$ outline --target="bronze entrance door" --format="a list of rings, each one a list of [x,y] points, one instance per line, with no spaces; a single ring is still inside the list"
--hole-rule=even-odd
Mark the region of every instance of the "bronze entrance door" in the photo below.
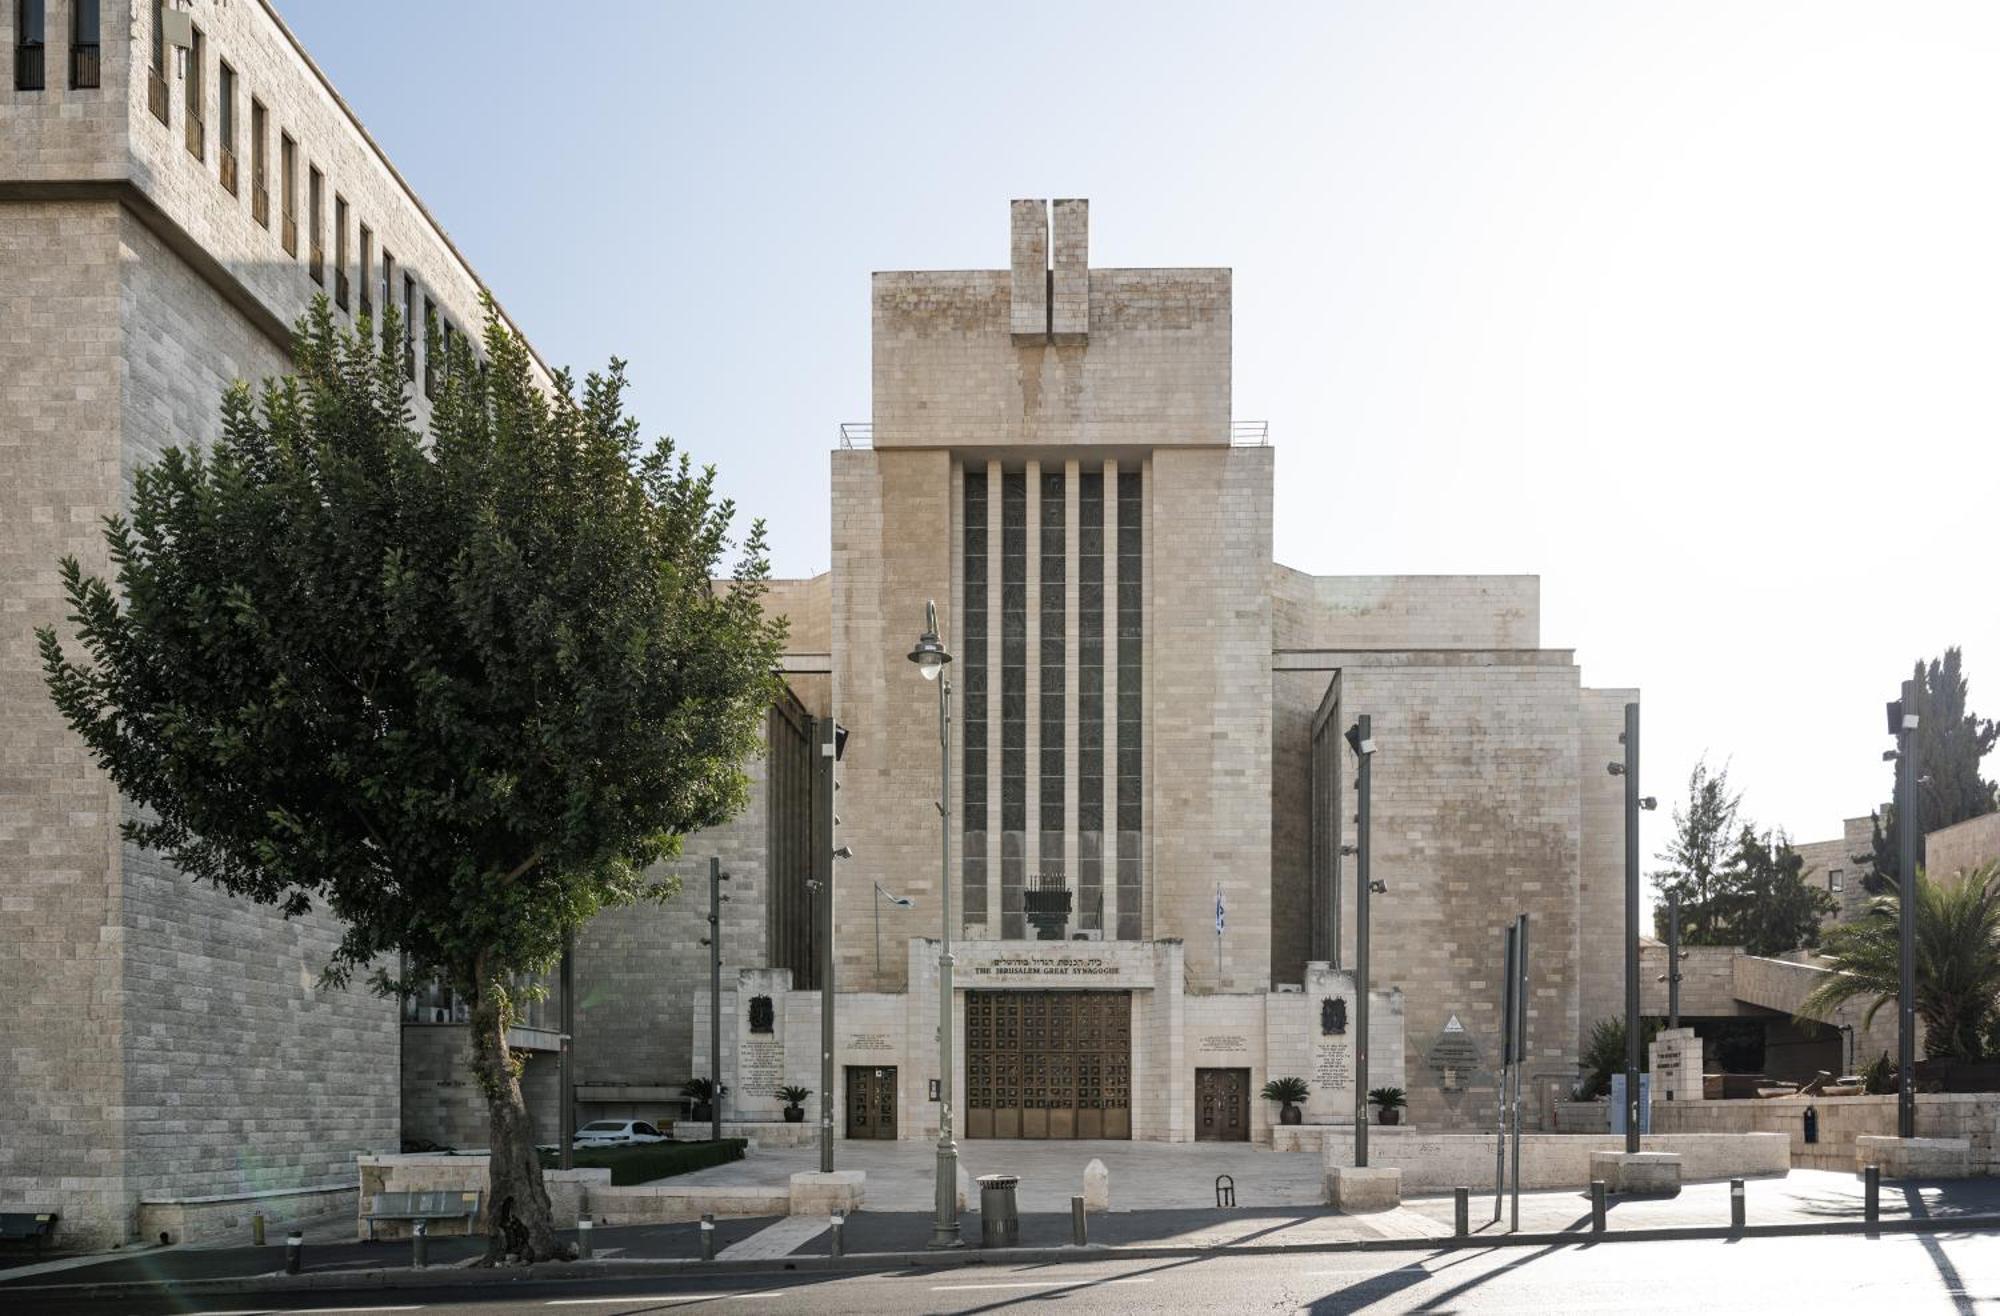
[[[1249,1141],[1250,1071],[1246,1068],[1204,1068],[1196,1070],[1196,1092],[1197,1106],[1196,1141]]]
[[[894,1140],[897,1136],[897,1071],[895,1067],[847,1066],[846,1071],[846,1136],[851,1139]]]
[[[970,991],[966,1003],[967,1138],[1130,1139],[1131,1000],[1129,991]]]

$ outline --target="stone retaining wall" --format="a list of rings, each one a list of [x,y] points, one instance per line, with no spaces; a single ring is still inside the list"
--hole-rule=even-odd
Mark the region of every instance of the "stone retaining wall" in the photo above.
[[[1778,1132],[1789,1138],[1791,1166],[1852,1172],[1856,1166],[1856,1138],[1863,1136],[1893,1136],[1896,1132],[1897,1098],[1893,1094],[1869,1096],[1732,1100],[1654,1105],[1652,1126],[1661,1133],[1717,1133]],[[1917,1135],[1926,1138],[1966,1138],[1971,1145],[1971,1172],[1978,1175],[2000,1173],[2000,1154],[1996,1154],[1996,1131],[2000,1131],[2000,1094],[1919,1093],[1917,1099]],[[1804,1140],[1803,1114],[1809,1105],[1818,1112],[1818,1142],[1809,1145]]]
[[[1410,1133],[1402,1137],[1376,1138],[1371,1129],[1369,1165],[1402,1169],[1404,1192],[1441,1191],[1461,1186],[1490,1191],[1494,1187],[1495,1140],[1492,1134]],[[1680,1154],[1683,1182],[1746,1176],[1785,1174],[1790,1167],[1784,1138],[1774,1133],[1648,1135],[1642,1139],[1642,1151]],[[1623,1135],[1522,1134],[1520,1184],[1525,1189],[1584,1187],[1590,1180],[1591,1152],[1624,1150]],[[1328,1167],[1353,1164],[1351,1129],[1334,1127],[1325,1138]]]
[[[176,1199],[142,1199],[138,1207],[137,1236],[144,1244],[163,1241],[173,1244],[229,1239],[241,1243],[252,1242],[252,1218],[260,1213],[265,1218],[267,1242],[281,1241],[283,1229],[295,1223],[355,1211],[356,1187],[351,1184],[339,1187],[284,1190]]]
[[[489,1175],[487,1155],[382,1155],[358,1157],[359,1189],[356,1205],[357,1238],[370,1237],[365,1215],[375,1194],[388,1192],[477,1191],[482,1194],[480,1212],[468,1229],[463,1222],[434,1222],[429,1231],[434,1236],[484,1233],[487,1223]],[[605,1168],[543,1171],[557,1225],[575,1221],[585,1209],[587,1192],[610,1187],[611,1170]],[[407,1223],[382,1221],[375,1226],[374,1238],[406,1238],[411,1228]]]

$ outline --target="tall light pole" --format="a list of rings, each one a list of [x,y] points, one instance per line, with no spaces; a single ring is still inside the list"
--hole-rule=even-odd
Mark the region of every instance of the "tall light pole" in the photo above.
[[[938,803],[941,831],[940,903],[941,907],[941,952],[939,963],[940,1131],[936,1153],[935,1216],[931,1248],[961,1247],[957,1204],[957,1152],[953,1135],[954,1000],[951,920],[950,701],[951,686],[944,669],[953,659],[940,640],[935,601],[927,601],[926,627],[908,656],[926,680],[937,682],[939,694],[940,791]]]
[[[1919,725],[1916,682],[1904,681],[1900,699],[1888,704],[1889,731],[1897,740],[1897,783],[1899,950],[1898,1033],[1898,1137],[1916,1137],[1914,1074],[1915,1052],[1915,910],[1918,876],[1917,844],[1919,833],[1915,733]]]
[[[1363,713],[1344,735],[1359,760],[1357,780],[1357,845],[1355,1067],[1354,1072],[1355,1130],[1355,1167],[1364,1169],[1368,1164],[1368,1091],[1370,966],[1369,959],[1370,923],[1370,894],[1375,890],[1371,869],[1371,763],[1374,750],[1371,716]]]
[[[573,1169],[573,1146],[575,1138],[573,1034],[574,1030],[574,930],[565,930],[559,975],[561,1040],[560,1047],[558,1120],[560,1128],[559,1169]]]
[[[1624,777],[1625,863],[1625,1015],[1626,1047],[1625,1086],[1626,1152],[1640,1151],[1640,1093],[1641,1045],[1639,971],[1639,811],[1656,808],[1656,799],[1639,796],[1640,742],[1640,707],[1636,701],[1624,706],[1625,729],[1620,738],[1624,750],[1623,761],[1608,764],[1610,774]]]

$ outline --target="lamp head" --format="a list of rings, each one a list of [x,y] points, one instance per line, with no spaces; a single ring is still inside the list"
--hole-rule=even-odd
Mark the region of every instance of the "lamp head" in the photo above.
[[[938,632],[937,616],[934,601],[927,601],[927,616],[925,630],[908,656],[909,660],[916,664],[926,680],[937,680],[945,665],[952,661],[951,656],[941,643]]]

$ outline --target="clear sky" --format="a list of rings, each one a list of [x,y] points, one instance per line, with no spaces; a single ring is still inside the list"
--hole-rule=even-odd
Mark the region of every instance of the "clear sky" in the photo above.
[[[288,21],[548,360],[584,368],[627,357],[643,422],[713,462],[745,512],[769,518],[779,574],[810,575],[829,563],[828,457],[839,422],[869,417],[868,274],[875,269],[1002,267],[1009,197],[1090,197],[1093,265],[1227,265],[1235,270],[1235,416],[1269,421],[1278,459],[1276,557],[1314,573],[1527,572],[1541,576],[1543,643],[1575,649],[1589,685],[1643,688],[1645,788],[1663,801],[1644,838],[1649,867],[1696,756],[1728,761],[1755,818],[1817,840],[1889,792],[1881,707],[1917,657],[1963,645],[1976,707],[2000,713],[2000,622],[1992,589],[2000,347],[2000,6],[1902,3],[1246,4],[533,4],[491,0],[279,0]]]

